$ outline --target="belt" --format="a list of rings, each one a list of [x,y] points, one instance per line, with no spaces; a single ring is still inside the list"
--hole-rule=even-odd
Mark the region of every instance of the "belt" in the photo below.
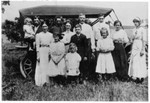
[[[50,45],[44,44],[40,44],[40,47],[50,47]]]
[[[122,44],[122,42],[117,40],[115,40],[114,43],[117,43]]]
[[[134,40],[142,40],[139,38],[134,38]]]

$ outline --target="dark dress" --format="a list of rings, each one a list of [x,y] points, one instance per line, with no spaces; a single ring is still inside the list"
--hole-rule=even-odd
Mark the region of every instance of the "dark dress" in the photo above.
[[[86,68],[85,61],[83,61],[83,58],[86,57],[87,57],[87,49],[88,51],[87,44],[87,40],[85,35],[81,34],[78,36],[76,34],[72,36],[71,39],[71,43],[75,43],[77,47],[77,53],[79,53],[79,55],[80,55],[82,59],[80,65],[79,70],[80,68],[80,72],[82,76],[86,76],[85,75],[87,71]]]
[[[115,48],[113,52],[112,50],[112,54],[115,65],[116,71],[116,75],[118,78],[118,79],[122,80],[127,79],[128,75],[128,65],[126,53],[124,48],[123,44],[119,43],[114,43]]]

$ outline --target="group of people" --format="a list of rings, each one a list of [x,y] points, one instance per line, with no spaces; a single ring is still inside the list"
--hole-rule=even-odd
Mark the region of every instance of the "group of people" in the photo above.
[[[147,76],[147,71],[145,49],[145,44],[146,38],[145,30],[141,26],[141,21],[139,17],[132,19],[136,29],[133,30],[133,38],[129,39],[127,34],[122,28],[122,24],[118,19],[114,23],[115,30],[113,34],[111,33],[109,25],[104,23],[104,19],[105,19],[104,15],[99,15],[98,19],[99,21],[93,26],[89,26],[91,25],[85,23],[85,15],[81,13],[79,16],[79,23],[75,25],[73,29],[70,21],[66,22],[63,28],[56,25],[52,27],[48,27],[46,23],[43,23],[41,31],[37,32],[39,27],[36,25],[34,28],[31,24],[31,20],[27,20],[26,24],[24,26],[25,37],[29,42],[33,42],[35,37],[36,50],[37,54],[37,59],[35,75],[35,84],[38,86],[42,86],[47,83],[50,83],[50,79],[54,80],[53,81],[62,85],[68,83],[75,82],[79,81],[79,83],[85,83],[90,78],[96,79],[102,77],[103,80],[108,80],[112,78],[118,78],[118,80],[125,81],[133,80],[137,83],[142,83]],[[130,59],[129,64],[127,59],[126,53],[124,45],[132,44]],[[34,20],[39,22],[38,18]],[[59,22],[60,18],[57,18]],[[31,45],[31,50],[33,47]]]

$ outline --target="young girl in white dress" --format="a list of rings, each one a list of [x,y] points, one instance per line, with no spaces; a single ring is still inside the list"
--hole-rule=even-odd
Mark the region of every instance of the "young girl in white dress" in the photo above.
[[[141,22],[140,18],[136,17],[138,18],[136,18],[133,20],[135,27],[135,29],[133,31],[133,41],[130,60],[129,66],[129,70],[128,75],[134,79],[136,81],[134,82],[141,83],[142,83],[145,77],[146,79],[147,75],[146,61],[145,48],[145,44],[146,38],[144,28],[143,28],[140,26]]]
[[[59,84],[62,85],[63,81],[65,80],[66,68],[64,57],[65,55],[65,47],[64,43],[60,42],[60,36],[59,34],[55,34],[54,37],[54,42],[50,44],[50,53],[51,59],[49,63],[49,74],[47,74],[51,77],[55,77],[54,80],[55,81]]]
[[[73,43],[72,42],[69,46],[69,53],[67,53],[65,58],[66,64],[66,69],[67,71],[66,72],[68,84],[69,83],[73,81],[76,82],[77,78],[79,75],[80,74],[79,67],[81,59],[81,57],[77,52],[77,46]]]
[[[33,48],[33,43],[35,40],[35,33],[33,29],[33,25],[31,24],[32,20],[30,18],[26,18],[24,22],[25,24],[24,26],[23,24],[24,37],[25,41],[29,43],[28,46],[29,44],[29,50],[32,50]]]
[[[112,51],[114,50],[114,46],[113,41],[111,38],[107,37],[108,35],[108,30],[106,28],[102,28],[100,31],[102,38],[98,40],[96,49],[98,50],[96,51],[100,51],[99,52],[96,68],[96,72],[102,74],[102,79],[110,79],[111,74],[115,73],[116,72],[115,69],[114,62],[112,57],[111,52]]]

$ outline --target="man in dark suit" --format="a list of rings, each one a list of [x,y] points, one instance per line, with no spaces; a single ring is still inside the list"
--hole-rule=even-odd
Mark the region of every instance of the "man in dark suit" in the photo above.
[[[80,69],[80,80],[82,83],[85,78],[87,73],[85,72],[87,72],[86,67],[85,61],[87,61],[87,48],[88,50],[87,44],[87,40],[85,35],[81,33],[82,27],[81,29],[81,25],[77,24],[75,27],[75,30],[76,34],[71,37],[71,43],[75,43],[77,46],[77,51],[81,57],[82,58],[79,69]]]
[[[62,20],[62,16],[56,16],[55,18],[55,22],[53,26],[48,28],[50,29],[49,30],[53,35],[58,34],[63,34],[61,33],[65,31],[65,26],[63,24]]]
[[[41,23],[42,24],[38,18],[36,16],[33,23],[34,27],[33,25],[33,30],[35,34],[35,36],[34,40],[32,44],[33,45],[33,49],[35,49],[35,42],[36,34],[37,34],[43,31],[42,27]]]

